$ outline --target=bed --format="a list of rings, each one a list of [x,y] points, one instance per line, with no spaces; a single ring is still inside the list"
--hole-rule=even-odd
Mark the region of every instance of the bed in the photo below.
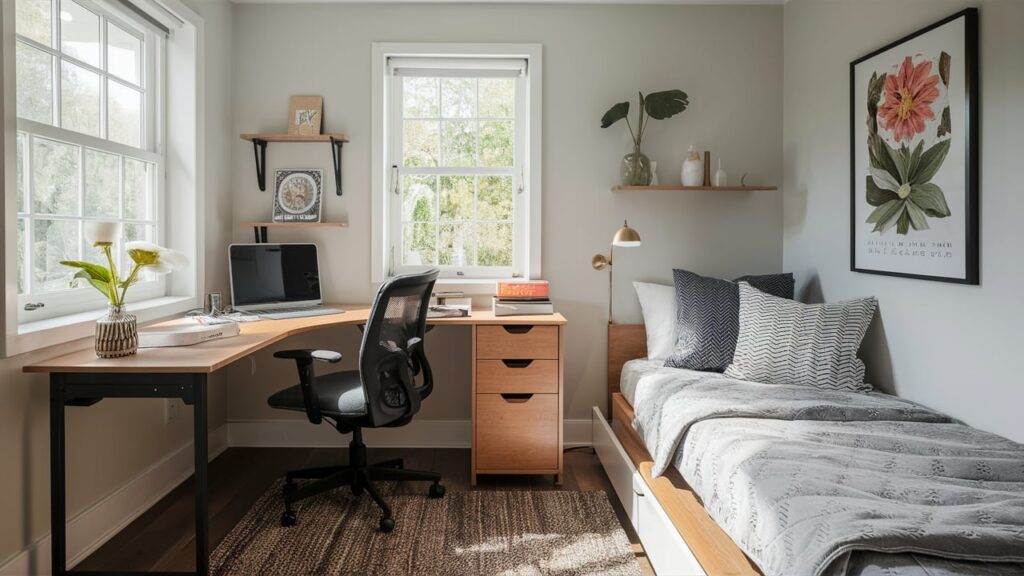
[[[612,410],[611,423],[601,422],[595,410],[595,447],[655,567],[662,574],[820,574],[824,576],[1024,575],[1024,446],[971,428],[925,407],[882,394],[839,393],[795,386],[778,388],[732,380],[720,375],[666,368],[642,358],[645,350],[643,326],[612,325],[609,329],[609,388]]]

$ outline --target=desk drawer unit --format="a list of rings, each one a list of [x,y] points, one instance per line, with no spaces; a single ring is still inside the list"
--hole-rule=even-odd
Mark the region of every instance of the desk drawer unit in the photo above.
[[[562,470],[562,369],[562,325],[518,325],[480,325],[474,329],[472,479],[475,485],[478,474],[552,474],[560,483]]]

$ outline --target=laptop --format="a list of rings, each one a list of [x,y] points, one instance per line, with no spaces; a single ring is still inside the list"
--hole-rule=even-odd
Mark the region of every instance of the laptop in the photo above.
[[[270,319],[282,319],[335,314],[341,314],[342,310],[322,306],[320,277],[316,244],[261,244],[233,244],[229,246],[229,273],[232,302],[234,310]]]

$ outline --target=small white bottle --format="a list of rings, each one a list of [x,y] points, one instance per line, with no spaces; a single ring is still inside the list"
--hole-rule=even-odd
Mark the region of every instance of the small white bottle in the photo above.
[[[683,163],[681,173],[681,181],[683,186],[702,186],[704,179],[703,161],[692,145],[688,148],[688,157]]]
[[[658,186],[659,184],[657,173],[657,161],[651,160],[651,177],[650,186]]]
[[[723,169],[721,163],[721,159],[719,159],[718,168],[715,174],[714,181],[714,185],[717,187],[723,187],[727,186],[727,173]]]

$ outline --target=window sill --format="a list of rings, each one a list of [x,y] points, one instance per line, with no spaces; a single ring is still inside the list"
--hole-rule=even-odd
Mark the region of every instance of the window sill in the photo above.
[[[6,357],[33,351],[93,336],[95,320],[103,314],[103,308],[18,325],[16,334],[9,336],[6,343]],[[140,324],[184,312],[197,307],[196,298],[183,296],[167,296],[134,303],[128,305],[129,312],[135,315]]]

